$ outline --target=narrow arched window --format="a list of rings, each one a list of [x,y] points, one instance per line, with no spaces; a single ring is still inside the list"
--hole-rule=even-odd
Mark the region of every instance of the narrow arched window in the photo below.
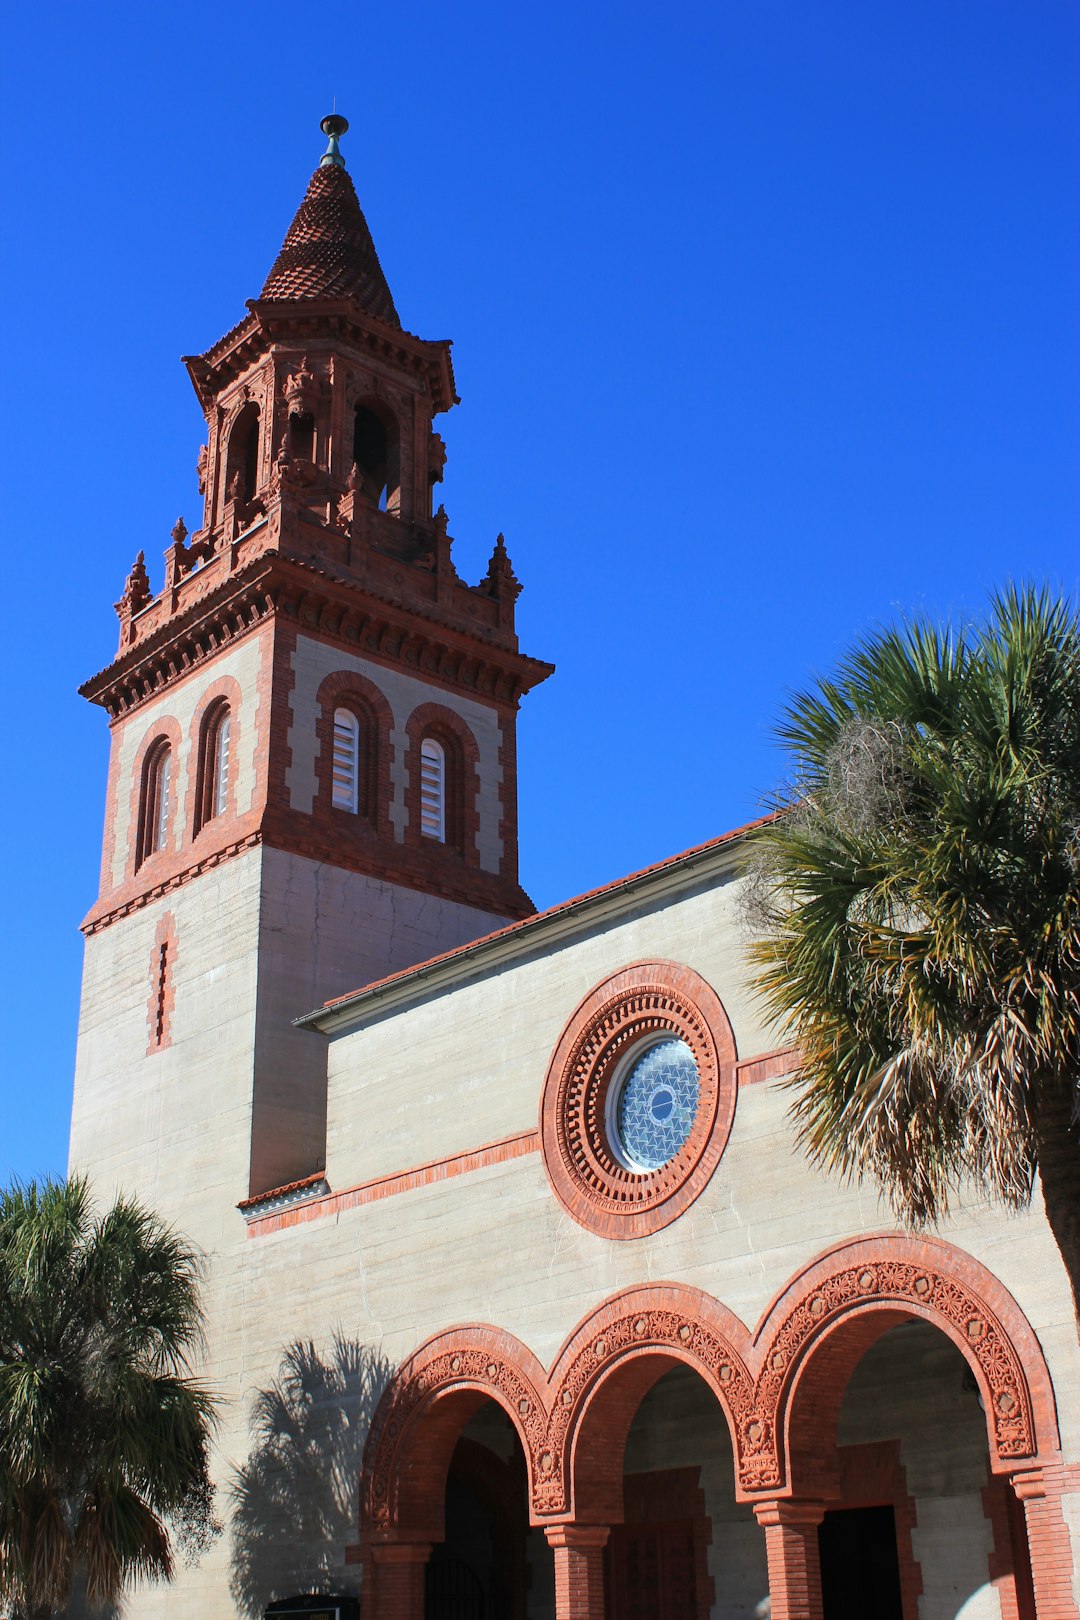
[[[135,865],[139,865],[152,854],[166,847],[170,815],[170,779],[171,749],[163,739],[149,750],[144,766]]]
[[[199,745],[195,833],[199,832],[210,820],[225,813],[227,808],[231,758],[230,751],[231,717],[229,705],[220,700],[209,709],[203,721]]]
[[[444,747],[432,737],[425,737],[421,743],[420,758],[420,830],[422,836],[442,842],[446,840],[446,757]]]
[[[360,729],[357,717],[349,709],[339,708],[334,711],[333,726],[332,802],[334,807],[356,813],[359,808],[360,748]]]
[[[229,775],[230,711],[227,707],[222,709],[216,724],[213,743],[211,797],[211,816],[223,815],[227,807]]]
[[[241,410],[233,426],[229,441],[226,478],[226,499],[233,499],[245,504],[254,499],[259,481],[260,413],[257,403],[249,402]]]
[[[394,513],[400,509],[400,441],[396,420],[381,402],[371,401],[378,409],[360,403],[355,409],[353,439],[353,461],[359,480],[359,486],[365,496],[381,509]]]

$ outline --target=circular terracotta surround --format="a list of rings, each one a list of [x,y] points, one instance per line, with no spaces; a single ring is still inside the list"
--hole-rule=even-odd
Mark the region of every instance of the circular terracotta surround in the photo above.
[[[626,968],[597,986],[578,1007],[564,1029],[550,1063],[542,1095],[540,1125],[544,1163],[554,1191],[568,1212],[585,1228],[608,1238],[640,1237],[663,1228],[684,1211],[703,1190],[724,1151],[734,1117],[737,1096],[735,1043],[731,1025],[717,995],[701,976],[686,966],[666,961],[646,961]],[[627,1051],[640,1042],[669,1034],[685,1042],[694,1055],[699,1075],[699,1105],[688,1137],[672,1159],[655,1171],[638,1172],[623,1165],[608,1138],[608,1093]]]

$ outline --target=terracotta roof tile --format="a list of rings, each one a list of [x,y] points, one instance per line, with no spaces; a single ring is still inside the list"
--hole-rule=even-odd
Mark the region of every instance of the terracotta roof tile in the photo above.
[[[257,1207],[265,1203],[311,1187],[316,1187],[325,1180],[325,1171],[318,1171],[309,1176],[293,1181],[240,1201],[236,1206],[241,1211]]]
[[[367,312],[397,327],[401,324],[350,177],[343,167],[328,165],[316,169],[260,295],[263,300],[300,300],[354,297]]]

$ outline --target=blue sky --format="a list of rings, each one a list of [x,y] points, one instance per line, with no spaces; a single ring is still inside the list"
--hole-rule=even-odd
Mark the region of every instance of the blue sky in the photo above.
[[[334,97],[353,126],[342,145],[405,325],[425,337],[452,337],[461,405],[440,423],[450,451],[444,494],[461,573],[479,578],[500,528],[526,589],[518,607],[523,648],[560,666],[524,706],[519,738],[523,880],[539,906],[553,903],[748,820],[785,770],[770,733],[788,692],[828,669],[856,635],[905,611],[963,619],[1009,578],[1042,578],[1078,594],[1078,84],[1080,13],[1072,0],[782,0],[511,6],[466,0],[299,9],[292,3],[62,4],[16,8],[6,27],[4,181],[10,246],[0,287],[6,317],[2,552],[9,608],[1,650],[9,744],[4,803],[4,1072],[0,1103],[0,1178],[64,1168],[81,964],[80,920],[95,898],[107,756],[106,720],[74,691],[115,653],[114,603],[135,553],[145,548],[155,589],[176,514],[198,526],[195,462],[203,423],[178,357],[215,342],[257,293],[323,146],[317,124]]]

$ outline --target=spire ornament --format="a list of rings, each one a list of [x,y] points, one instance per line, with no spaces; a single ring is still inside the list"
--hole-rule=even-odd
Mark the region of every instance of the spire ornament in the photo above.
[[[339,149],[339,139],[349,128],[348,120],[335,112],[321,119],[320,128],[328,137],[328,147],[320,162],[320,167],[336,167],[345,168],[345,163]]]

